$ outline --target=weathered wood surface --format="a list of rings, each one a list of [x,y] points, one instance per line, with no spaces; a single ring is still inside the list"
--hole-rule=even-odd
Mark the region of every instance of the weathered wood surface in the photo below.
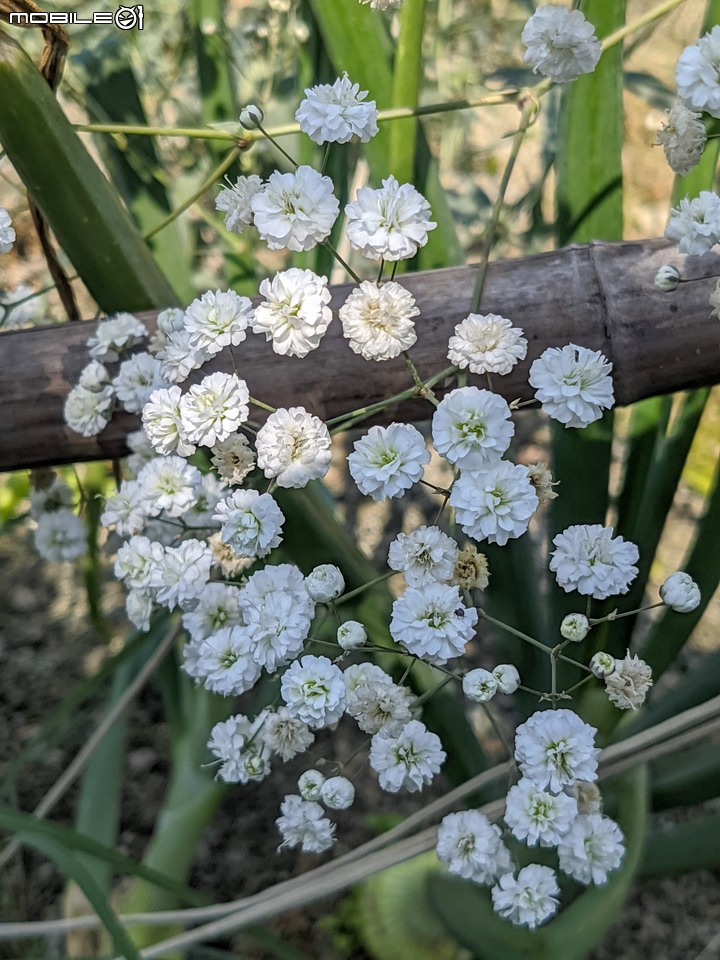
[[[709,317],[708,297],[713,280],[683,284],[673,293],[661,293],[652,286],[655,272],[662,263],[676,263],[684,277],[709,278],[720,273],[720,258],[712,253],[700,258],[685,258],[663,240],[609,244],[598,242],[491,265],[482,310],[502,314],[524,329],[530,345],[527,359],[505,378],[494,378],[494,387],[508,399],[532,396],[526,379],[529,364],[549,346],[574,342],[603,352],[612,362],[617,404],[627,404],[648,396],[720,382],[720,320]],[[86,342],[96,326],[93,321],[0,334],[0,470],[119,457],[126,452],[125,435],[139,426],[138,417],[118,413],[101,436],[87,439],[75,435],[63,424],[63,401],[88,359]],[[276,356],[262,336],[252,335],[235,351],[241,375],[247,380],[252,395],[277,406],[302,405],[325,419],[383,399],[412,385],[403,359],[372,364],[354,355],[342,337],[340,323],[335,319],[318,350],[303,360]],[[471,266],[407,275],[401,280],[415,296],[423,315],[417,319],[418,341],[411,353],[422,376],[427,377],[447,366],[447,343],[455,325],[467,315],[475,274]],[[426,418],[428,403],[414,399],[394,407],[368,423]],[[334,287],[332,309],[340,307],[351,287]],[[206,369],[232,369],[231,358],[222,356]],[[152,327],[154,314],[140,316]]]

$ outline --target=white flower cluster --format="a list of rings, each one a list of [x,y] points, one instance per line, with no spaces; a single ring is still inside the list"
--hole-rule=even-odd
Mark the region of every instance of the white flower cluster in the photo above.
[[[538,711],[516,730],[515,757],[522,777],[507,793],[504,820],[513,837],[531,847],[556,847],[560,870],[581,884],[604,884],[610,872],[620,865],[624,852],[623,835],[617,824],[600,812],[599,802],[584,805],[578,798],[596,779],[599,750],[594,746],[595,730],[569,709]],[[509,851],[503,842],[501,829],[478,811],[467,811],[446,816],[439,827],[436,853],[452,873],[480,884],[492,885],[491,893],[494,911],[514,924],[534,929],[554,915],[559,906],[560,889],[555,870],[541,864],[530,864],[515,872]]]
[[[16,233],[12,225],[12,221],[6,209],[0,206],[0,253],[10,253],[16,238]]]

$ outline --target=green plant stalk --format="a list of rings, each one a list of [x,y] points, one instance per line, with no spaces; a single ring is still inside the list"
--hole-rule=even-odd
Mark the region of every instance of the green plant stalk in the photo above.
[[[425,21],[425,0],[415,0],[402,6],[400,14],[400,31],[395,54],[393,74],[392,103],[393,107],[417,108],[423,74],[423,36]],[[391,126],[389,138],[389,170],[401,183],[414,181],[418,118],[402,119]]]
[[[205,123],[221,122],[237,116],[238,111],[232,69],[228,47],[228,32],[225,26],[225,0],[191,0],[187,11],[191,29],[196,58],[202,117]],[[221,154],[215,149],[214,154],[215,164],[221,160]]]
[[[125,310],[132,311],[178,305],[178,299],[157,265],[116,194],[85,149],[40,73],[18,44],[0,31],[0,141],[24,184],[38,205],[59,243],[98,304],[104,311]]]
[[[227,789],[226,784],[213,779],[212,773],[201,765],[210,759],[205,746],[212,726],[232,713],[233,703],[231,698],[221,698],[200,687],[195,687],[183,676],[178,679],[184,690],[175,716],[169,718],[172,743],[172,764],[169,788],[149,846],[142,860],[144,866],[184,883],[194,857],[197,843]],[[177,905],[177,897],[168,890],[163,890],[143,880],[136,880],[128,891],[121,895],[117,905],[119,913],[133,913],[172,909]],[[140,947],[145,947],[174,933],[176,928],[140,927],[132,930],[133,941]]]

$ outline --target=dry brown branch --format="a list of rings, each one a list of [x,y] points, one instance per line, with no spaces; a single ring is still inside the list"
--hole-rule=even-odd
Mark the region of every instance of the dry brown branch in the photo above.
[[[720,258],[713,254],[687,259],[663,240],[639,242],[594,243],[490,265],[483,310],[504,314],[524,329],[530,344],[527,360],[493,385],[508,399],[529,399],[528,366],[546,347],[574,342],[603,352],[613,363],[617,404],[627,404],[652,395],[720,383],[720,325],[709,314],[708,297],[714,276],[720,274]],[[62,403],[88,360],[86,341],[96,324],[91,322],[0,334],[0,470],[111,458],[124,454],[126,434],[140,425],[135,417],[119,413],[100,437],[85,439],[72,433],[62,421]],[[261,337],[251,335],[235,352],[241,376],[248,381],[252,395],[280,407],[301,403],[325,420],[386,398],[412,385],[403,360],[369,364],[351,352],[336,320],[318,350],[305,359],[278,357]],[[472,266],[407,275],[401,281],[414,294],[423,314],[418,320],[418,342],[411,352],[421,375],[427,378],[447,365],[447,341],[455,325],[467,315],[476,270]],[[668,294],[657,291],[652,284],[658,266],[674,262],[686,278],[705,278]],[[426,418],[428,405],[414,398],[387,410],[372,422]],[[351,288],[333,287],[333,309],[339,308]],[[232,369],[232,358],[224,352],[209,369]],[[152,325],[154,313],[141,316]]]

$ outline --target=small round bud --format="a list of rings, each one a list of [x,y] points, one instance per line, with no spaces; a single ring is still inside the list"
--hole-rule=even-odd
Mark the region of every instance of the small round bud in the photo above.
[[[264,119],[264,114],[261,108],[254,104],[250,104],[241,110],[239,117],[239,121],[242,127],[248,130],[257,129],[262,123]]]
[[[664,292],[672,292],[678,287],[681,277],[679,270],[675,267],[671,265],[662,265],[657,272],[654,280],[654,284],[656,288]]]
[[[358,649],[364,645],[367,639],[367,634],[365,628],[362,623],[354,620],[344,622],[338,629],[337,634],[337,639],[338,643],[343,650],[349,651]]]
[[[244,766],[249,778],[252,779],[258,779],[263,777],[267,770],[267,766],[266,762],[262,757],[255,755],[250,755],[244,762]]]
[[[184,326],[184,311],[179,308],[168,308],[158,313],[157,322],[158,329],[167,335],[182,330]]]
[[[345,583],[341,572],[337,566],[330,564],[323,564],[314,568],[305,580],[305,585],[311,598],[317,602],[329,602],[341,595],[345,587]]]
[[[592,672],[598,679],[604,679],[612,674],[616,668],[615,658],[608,653],[602,651],[597,653],[592,657],[589,665]]]
[[[694,610],[699,606],[701,599],[700,591],[698,586],[686,572],[678,571],[669,576],[662,585],[659,592],[663,602],[673,610],[682,613],[688,613]]]
[[[321,789],[320,798],[323,804],[330,809],[339,810],[343,810],[349,808],[353,803],[355,796],[355,789],[353,785],[347,778],[340,776],[336,776],[328,779],[324,782]]]
[[[464,676],[462,684],[464,694],[471,700],[478,702],[486,702],[492,699],[498,689],[498,683],[493,674],[486,670],[479,668],[471,671]]]
[[[560,627],[560,633],[564,639],[575,642],[580,642],[586,637],[590,629],[589,621],[585,615],[577,613],[573,613],[566,616],[563,620]]]
[[[311,769],[304,772],[300,777],[298,781],[298,790],[302,798],[309,801],[318,801],[321,796],[322,787],[326,780],[323,774],[315,769]]]
[[[520,678],[519,673],[515,666],[511,664],[500,664],[493,669],[492,674],[497,684],[498,691],[504,694],[512,694],[517,690],[520,684]]]

